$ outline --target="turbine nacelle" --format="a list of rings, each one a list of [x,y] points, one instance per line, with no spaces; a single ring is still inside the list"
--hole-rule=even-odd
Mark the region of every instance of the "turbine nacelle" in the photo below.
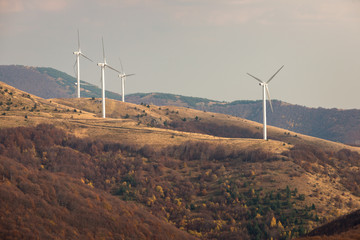
[[[136,74],[128,74],[122,73],[118,75],[119,78],[123,78],[134,75]]]

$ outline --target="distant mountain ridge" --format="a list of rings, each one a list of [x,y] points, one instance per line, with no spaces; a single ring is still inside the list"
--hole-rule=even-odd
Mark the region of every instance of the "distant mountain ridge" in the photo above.
[[[46,99],[53,98],[76,98],[76,80],[74,77],[55,69],[46,67],[32,67],[16,65],[3,66],[3,64],[0,68],[0,81],[1,81],[19,89]],[[82,81],[81,82],[81,97],[93,97],[97,98],[101,97],[101,89],[95,85]],[[121,95],[110,91],[106,91],[106,97],[117,100],[121,100]]]
[[[312,136],[345,143],[360,146],[360,110],[356,109],[347,110],[316,108],[310,108],[298,105],[291,104],[273,99],[274,113],[268,111],[268,124],[274,126]],[[71,98],[75,97],[76,91],[75,78],[65,73],[52,68],[27,67],[11,65],[12,66],[0,66],[0,80],[15,87],[43,98]],[[185,107],[212,112],[222,113],[244,118],[262,123],[262,101],[257,101],[241,100],[230,102],[223,102],[204,98],[192,97],[163,93],[137,93],[127,95],[125,99],[129,102],[139,104],[152,104],[161,106],[171,105]],[[97,98],[101,97],[101,89],[94,85],[82,81],[82,89],[81,93],[83,97],[93,97]],[[106,91],[106,97],[111,99],[120,100],[122,95],[110,91]]]
[[[269,125],[278,127],[308,135],[334,141],[360,146],[360,110],[354,109],[350,110],[346,110],[318,108],[310,108],[298,105],[291,104],[277,100],[273,100],[272,103],[274,108],[274,112],[268,111],[267,116]],[[127,96],[127,101],[138,104],[152,104],[160,106],[171,105],[193,108],[194,109],[231,115],[262,123],[262,101],[240,100],[228,103],[201,98],[194,98],[171,94],[155,93],[149,93],[147,94],[131,94]]]

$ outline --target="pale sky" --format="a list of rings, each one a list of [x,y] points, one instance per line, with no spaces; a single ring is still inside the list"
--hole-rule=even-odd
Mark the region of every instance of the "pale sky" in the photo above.
[[[262,98],[261,88],[255,80],[246,75],[247,72],[267,81],[282,65],[286,65],[269,85],[271,98],[310,107],[341,108],[360,108],[360,0],[0,0],[0,65],[16,64],[31,66],[52,67],[74,76],[73,66],[75,62],[73,51],[77,50],[77,29],[80,29],[81,48],[83,53],[97,62],[102,61],[101,37],[104,37],[107,62],[114,67],[120,69],[119,57],[121,58],[126,72],[137,74],[127,79],[126,94],[141,92],[164,92],[224,101],[245,100],[254,100]],[[100,68],[93,63],[81,58],[81,79],[100,86]],[[121,92],[120,80],[114,72],[106,70],[106,90]]]

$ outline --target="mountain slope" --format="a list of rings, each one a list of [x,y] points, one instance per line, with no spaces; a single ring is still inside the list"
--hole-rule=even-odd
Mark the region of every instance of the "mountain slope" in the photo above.
[[[320,239],[329,240],[334,239],[341,240],[350,239],[348,240],[355,239],[360,239],[360,210],[358,210],[346,215],[338,218],[320,227],[313,230],[306,235],[308,236],[300,239],[306,240],[316,239]]]
[[[7,83],[18,89],[26,91],[40,97],[46,98],[53,97],[72,97],[75,92],[70,90],[69,92],[70,87],[68,86],[65,88],[57,83],[56,79],[52,78],[46,74],[42,74],[33,67],[16,66],[12,65],[13,66],[0,66],[0,81]]]
[[[35,95],[46,99],[51,98],[67,98],[76,97],[76,79],[73,77],[65,73],[52,68],[38,67],[30,67],[14,65],[8,66],[0,66],[0,81],[1,81],[21,90],[28,92]],[[94,97],[96,98],[101,97],[101,89],[96,86],[81,80],[81,97]],[[119,100],[121,99],[121,95],[106,90],[106,96],[110,98]]]
[[[96,191],[103,191],[128,202],[134,202],[162,220],[197,237],[205,239],[263,239],[298,236],[329,220],[360,208],[360,149],[269,126],[270,141],[261,140],[261,124],[232,116],[172,106],[139,105],[111,100],[106,101],[109,119],[100,118],[101,101],[97,99],[42,99],[1,83],[0,99],[4,104],[0,106],[0,155],[11,160],[50,174],[63,174],[85,185],[93,186]],[[5,172],[5,178],[10,179],[9,171]],[[44,122],[52,125],[37,125]],[[4,200],[8,205],[12,201]],[[21,190],[20,185],[15,186]]]
[[[94,188],[88,180],[89,171],[83,175],[75,174],[71,169],[82,165],[88,168],[92,165],[87,155],[62,143],[63,139],[67,137],[66,133],[45,125],[40,125],[36,128],[20,128],[0,130],[0,239],[165,239],[194,239],[192,236],[155,217],[142,207],[138,205],[122,201],[99,188]],[[16,151],[16,147],[22,148]]]

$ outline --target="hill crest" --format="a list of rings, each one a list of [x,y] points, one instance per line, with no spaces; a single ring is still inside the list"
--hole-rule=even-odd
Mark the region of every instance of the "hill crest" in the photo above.
[[[360,146],[360,110],[355,109],[347,110],[316,108],[309,108],[280,101],[274,100],[273,102],[275,113],[268,112],[268,124],[292,131],[325,139]],[[16,87],[20,89],[44,98],[70,98],[75,97],[75,78],[53,68],[41,68],[18,66],[0,66],[0,80]],[[203,98],[189,97],[179,95],[162,93],[142,93],[140,94],[130,94],[126,96],[127,101],[138,104],[147,104],[161,106],[167,106],[171,105],[191,108],[203,111],[222,113],[248,119],[254,121],[262,123],[261,105],[261,101],[253,101],[241,100],[228,103]],[[101,90],[97,87],[93,85],[82,81],[82,96],[88,98],[92,97],[97,98],[101,97]],[[120,100],[121,96],[119,94],[107,91],[106,96],[111,99]]]

